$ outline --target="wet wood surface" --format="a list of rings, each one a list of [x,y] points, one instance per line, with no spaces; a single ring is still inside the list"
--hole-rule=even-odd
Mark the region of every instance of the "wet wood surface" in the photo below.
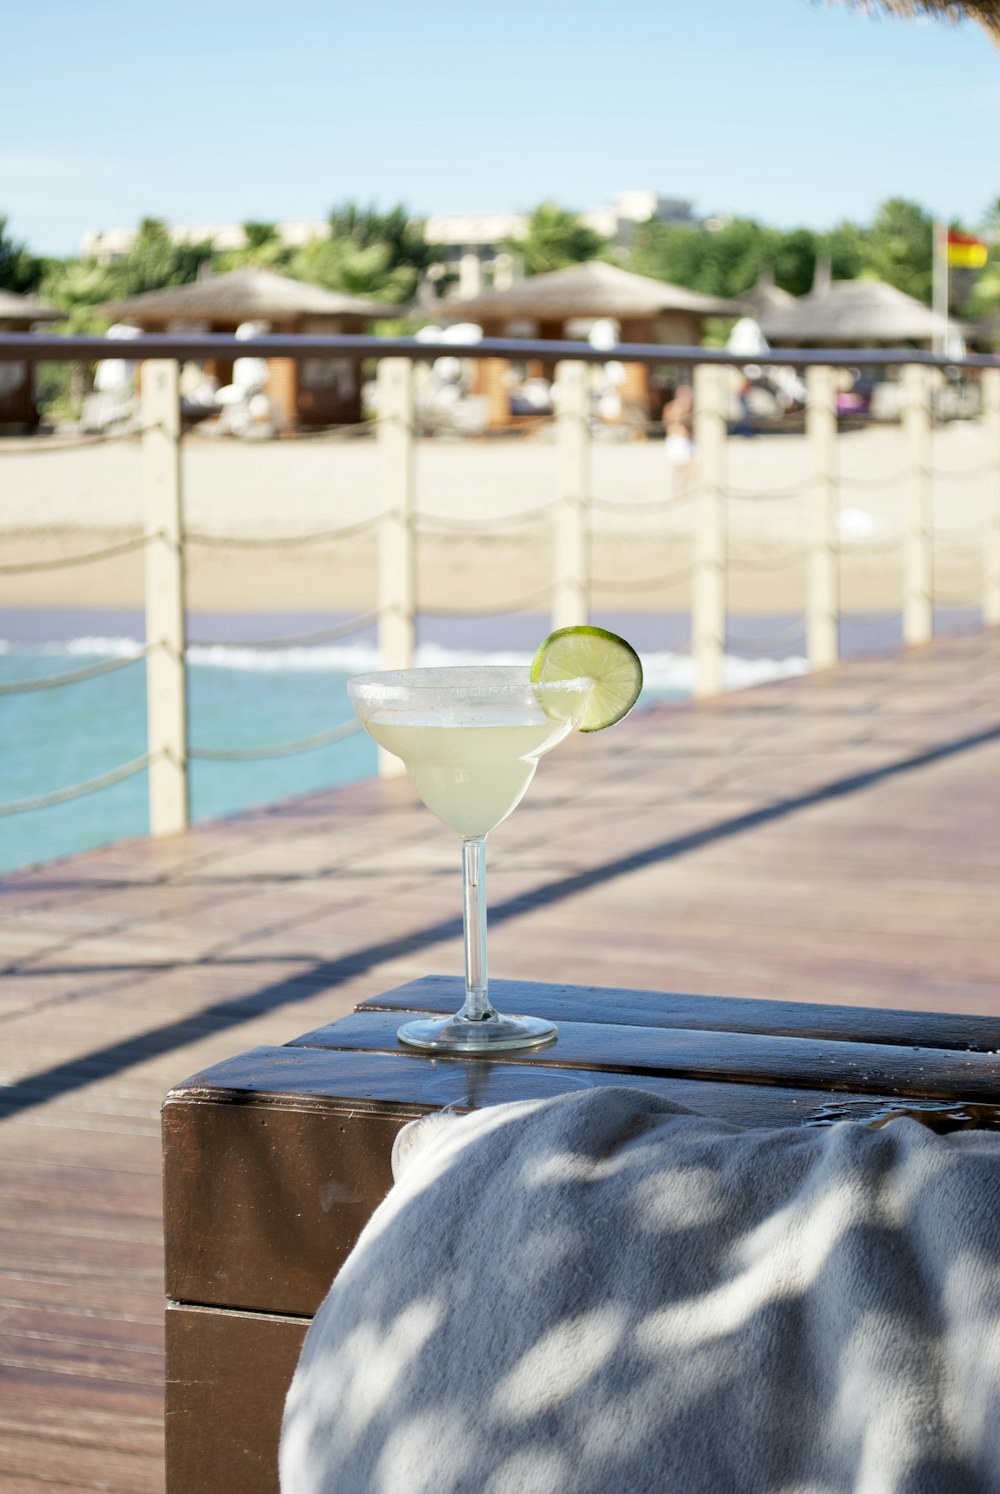
[[[499,978],[623,990],[622,1005],[590,1012],[587,1022],[698,1033],[692,1068],[657,1080],[682,1095],[692,1083],[763,1115],[781,1086],[744,1084],[718,1073],[719,1056],[745,1035],[738,1000],[775,998],[774,1035],[795,1036],[791,1009],[802,1002],[808,1040],[841,1054],[843,1088],[789,1090],[846,1114],[871,1102],[840,1048],[870,1033],[883,1063],[905,1065],[907,1044],[934,1048],[940,1072],[986,1078],[1000,1004],[1000,636],[993,632],[693,706],[661,708],[601,735],[571,741],[543,763],[527,800],[490,840],[491,968]],[[65,1489],[157,1494],[163,1489],[163,1283],[159,1102],[190,1074],[229,1061],[236,1085],[241,1055],[318,1035],[360,1003],[433,973],[457,974],[461,961],[458,864],[455,843],[400,782],[361,784],[198,829],[170,841],[129,843],[0,881],[0,1075],[0,1488],[18,1494]],[[372,1010],[351,1022],[373,1022],[379,1051],[355,1053],[358,1093],[399,1099],[399,1116],[434,1105],[505,1098],[521,1064],[493,1064],[488,1085],[470,1062],[435,1064],[390,1050],[394,1012]],[[727,997],[716,1010],[716,1052],[682,1003],[667,1019],[651,991]],[[290,1092],[306,1111],[323,1047],[287,1049]],[[642,1082],[643,1065],[600,1071],[582,1050],[579,1064],[543,1082]],[[827,1013],[828,1006],[856,1008],[857,1028]],[[941,1013],[923,1024],[889,1012]]]

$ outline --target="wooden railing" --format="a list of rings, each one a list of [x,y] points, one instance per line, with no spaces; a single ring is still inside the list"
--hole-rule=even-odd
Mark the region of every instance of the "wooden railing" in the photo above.
[[[249,341],[226,336],[145,335],[127,344],[128,358],[142,361],[140,432],[144,451],[148,752],[137,768],[148,767],[151,834],[172,834],[188,825],[188,735],[186,714],[185,535],[181,461],[179,361],[254,356],[302,359],[323,356],[377,362],[378,400],[377,437],[381,450],[381,499],[376,519],[378,644],[382,667],[406,667],[413,659],[417,608],[414,365],[441,356],[555,362],[555,493],[551,513],[553,567],[549,591],[553,627],[586,621],[590,605],[590,448],[592,429],[586,366],[612,360],[693,369],[695,442],[698,466],[691,574],[691,629],[695,694],[706,697],[722,690],[726,642],[730,368],[746,365],[747,357],[693,347],[626,345],[600,351],[585,343],[487,339],[471,346],[373,337],[268,336]],[[898,366],[902,371],[902,441],[907,473],[907,514],[903,538],[902,634],[905,644],[923,644],[933,632],[932,371],[957,362],[919,351],[768,352],[760,362],[803,370],[807,385],[806,438],[811,464],[807,550],[806,648],[812,668],[828,668],[838,659],[840,546],[835,369]],[[1000,624],[1000,358],[977,355],[958,362],[982,381],[982,422],[988,435],[987,516],[982,528],[981,616],[986,624]],[[77,362],[121,356],[122,344],[101,338],[0,334],[0,360]],[[397,760],[383,757],[383,771],[392,771]]]

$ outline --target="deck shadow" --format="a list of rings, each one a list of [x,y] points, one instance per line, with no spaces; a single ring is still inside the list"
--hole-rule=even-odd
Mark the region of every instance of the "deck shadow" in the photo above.
[[[233,999],[208,1006],[197,1014],[107,1045],[70,1062],[39,1071],[0,1091],[0,1117],[15,1115],[82,1088],[95,1081],[187,1045],[205,1035],[235,1026],[365,973],[381,963],[407,957],[435,944],[462,934],[461,916],[447,918],[394,938],[369,944],[337,959],[317,962],[312,968]],[[667,861],[873,787],[881,783],[1000,740],[999,724],[864,771],[840,777],[809,791],[783,799],[686,834],[661,841],[553,881],[495,904],[489,910],[490,923],[495,926],[631,873]]]

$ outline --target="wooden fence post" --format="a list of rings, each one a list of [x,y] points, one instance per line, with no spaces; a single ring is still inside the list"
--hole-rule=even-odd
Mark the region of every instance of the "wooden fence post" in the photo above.
[[[837,433],[834,373],[831,367],[815,365],[808,368],[806,377],[807,391],[806,429],[812,458],[811,509],[807,604],[807,641],[809,664],[814,670],[834,666],[839,656],[839,501],[837,482]]]
[[[923,644],[933,636],[933,524],[931,414],[929,368],[912,363],[903,369],[903,414],[902,419],[907,475],[907,501],[903,556],[903,642],[909,645]]]
[[[381,451],[382,516],[378,532],[378,642],[380,669],[402,669],[413,665],[415,639],[416,577],[414,522],[415,471],[413,365],[408,358],[385,357],[378,363],[378,438]],[[379,773],[387,777],[399,776],[405,770],[399,758],[379,748]]]
[[[148,744],[151,760],[148,772],[150,834],[154,837],[177,833],[189,824],[189,790],[188,786],[185,585],[179,370],[175,361],[156,359],[142,363],[141,400],[145,532],[147,536],[145,559],[146,643],[152,650],[146,660]]]
[[[551,615],[553,629],[583,624],[588,621],[589,575],[588,508],[590,476],[589,392],[589,366],[581,362],[567,360],[558,362],[553,393],[556,413],[557,471],[557,495],[552,528],[553,558],[553,585]]]
[[[982,615],[984,624],[988,626],[1000,625],[1000,369],[990,367],[982,372],[983,420],[987,443],[989,468],[987,494],[986,525],[983,548],[983,574]]]
[[[698,492],[696,502],[692,617],[692,649],[695,665],[695,696],[702,697],[720,693],[724,685],[726,602],[727,503],[726,492],[729,391],[730,370],[722,365],[698,364],[694,372],[694,435]]]

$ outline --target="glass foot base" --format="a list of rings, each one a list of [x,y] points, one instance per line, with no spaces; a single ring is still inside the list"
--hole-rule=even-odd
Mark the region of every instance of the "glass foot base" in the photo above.
[[[557,1029],[555,1023],[529,1016],[505,1016],[498,1014],[480,1021],[472,1021],[457,1015],[442,1019],[419,1019],[406,1024],[398,1030],[398,1039],[406,1045],[430,1051],[485,1054],[537,1047],[551,1043],[556,1039]]]

